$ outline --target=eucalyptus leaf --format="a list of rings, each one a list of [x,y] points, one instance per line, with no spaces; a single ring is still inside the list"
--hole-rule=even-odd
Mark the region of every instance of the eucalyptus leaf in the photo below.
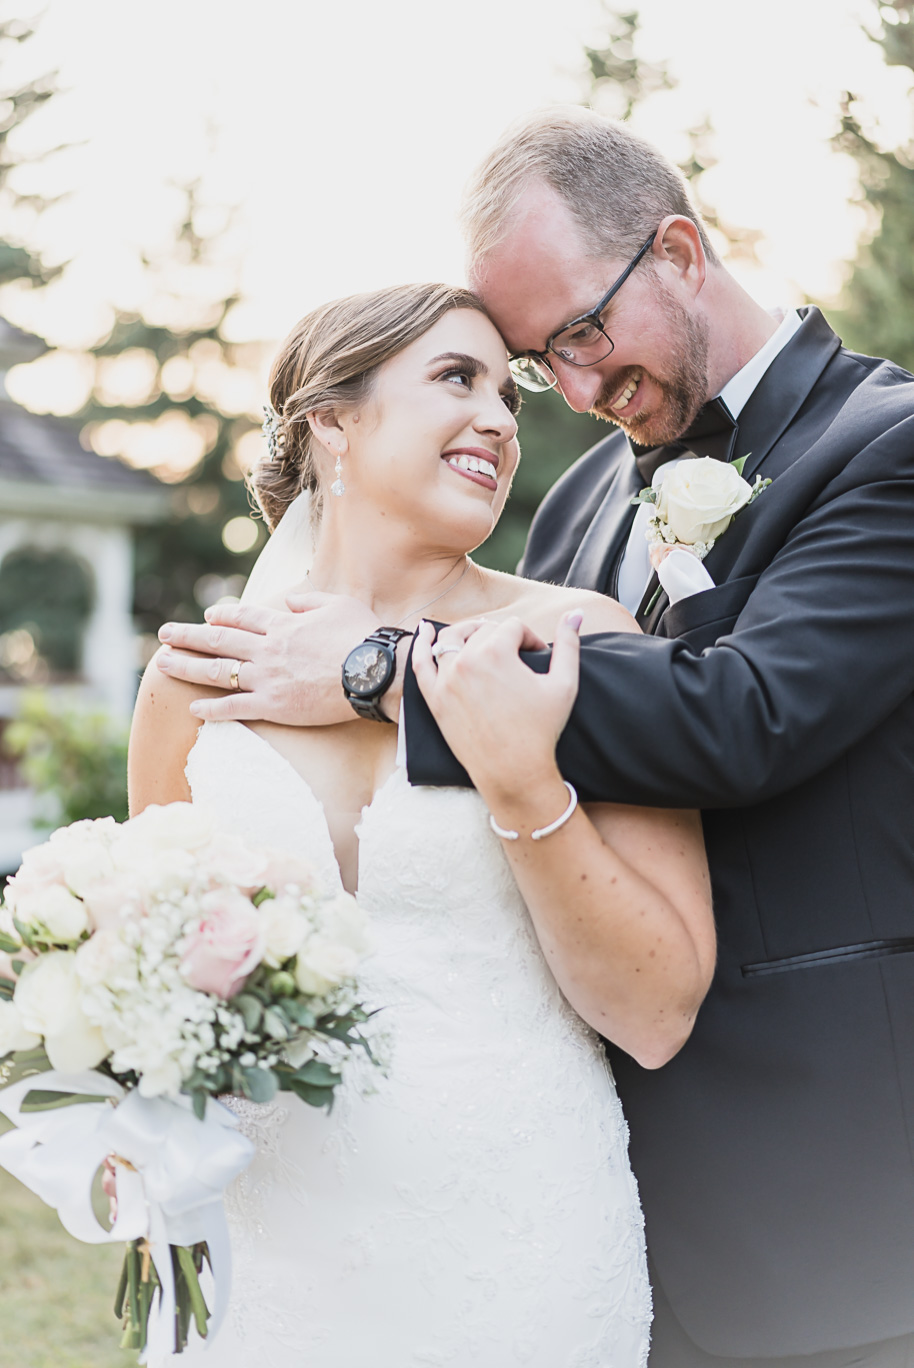
[[[243,993],[234,999],[233,1004],[240,1012],[244,1020],[247,1031],[252,1033],[257,1031],[263,1016],[263,1006],[257,998],[249,993]]]
[[[648,487],[643,489],[629,501],[633,505],[637,505],[645,503],[652,504],[656,504],[658,500],[659,491],[652,487]]]
[[[321,1087],[335,1087],[340,1081],[340,1074],[322,1061],[310,1060],[295,1071],[294,1078],[299,1081]]]
[[[283,1014],[274,1007],[266,1008],[263,1017],[263,1029],[270,1038],[281,1041],[287,1040],[290,1033],[288,1024]]]
[[[293,1076],[288,1083],[288,1090],[292,1091],[303,1101],[309,1105],[317,1107],[326,1107],[328,1112],[332,1106],[333,1098],[333,1089],[316,1087],[310,1084],[300,1081]]]
[[[272,1070],[253,1067],[244,1069],[244,1074],[247,1086],[246,1095],[253,1101],[259,1103],[269,1103],[278,1092],[279,1082]]]
[[[18,952],[21,948],[21,943],[0,930],[0,951],[10,954]]]
[[[106,1095],[97,1095],[66,1093],[55,1091],[36,1089],[28,1092],[22,1102],[20,1110],[24,1113],[35,1113],[54,1110],[73,1105],[103,1102],[108,1100]]]

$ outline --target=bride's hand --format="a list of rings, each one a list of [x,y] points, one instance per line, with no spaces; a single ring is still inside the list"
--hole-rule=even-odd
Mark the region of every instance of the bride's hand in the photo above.
[[[443,628],[435,643],[433,626],[422,622],[411,657],[416,680],[448,744],[488,802],[534,789],[556,777],[555,746],[570,714],[578,690],[580,613],[569,613],[562,620],[557,630],[548,673],[536,673],[521,660],[518,652],[545,649],[545,643],[516,617],[500,622],[472,620]]]
[[[228,691],[223,698],[202,698],[191,704],[191,711],[202,720],[265,720],[291,726],[328,725],[352,720],[354,716],[341,688],[341,665],[347,654],[380,624],[375,614],[358,600],[339,595],[310,593],[289,596],[290,613],[255,605],[223,604],[207,609],[205,625],[166,623],[158,635],[168,648],[157,655],[157,666],[167,675],[194,684]],[[232,675],[236,666],[237,688],[233,688]]]

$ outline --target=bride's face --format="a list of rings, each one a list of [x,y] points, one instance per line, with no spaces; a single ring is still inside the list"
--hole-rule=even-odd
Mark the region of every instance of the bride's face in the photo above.
[[[459,551],[475,548],[491,533],[504,506],[519,456],[516,438],[518,395],[508,369],[506,349],[496,329],[484,315],[471,309],[452,309],[429,330],[381,367],[369,400],[357,412],[340,417],[347,448],[343,459],[344,499],[330,501],[340,508],[368,500],[374,512],[405,526],[417,543],[431,543]]]

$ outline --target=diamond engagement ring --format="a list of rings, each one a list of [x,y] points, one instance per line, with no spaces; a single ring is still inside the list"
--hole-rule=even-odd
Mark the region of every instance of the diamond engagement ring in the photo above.
[[[451,652],[457,653],[462,649],[462,645],[453,645],[443,644],[436,642],[431,649],[431,654],[437,663],[441,655]]]
[[[239,675],[242,661],[233,660],[229,680],[229,685],[231,690],[236,691],[240,691]]]

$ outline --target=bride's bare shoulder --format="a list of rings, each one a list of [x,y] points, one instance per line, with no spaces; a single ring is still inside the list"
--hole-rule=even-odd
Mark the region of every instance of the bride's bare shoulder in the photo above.
[[[131,814],[135,815],[151,803],[163,804],[175,801],[190,801],[190,792],[184,772],[187,757],[195,742],[201,722],[189,711],[191,702],[203,696],[218,695],[218,691],[200,688],[169,677],[159,670],[156,654],[147,666],[140,685],[131,727],[128,761],[128,784]]]
[[[552,640],[561,617],[568,612],[579,611],[583,614],[582,634],[605,632],[640,632],[630,612],[615,600],[596,592],[540,582],[506,574],[499,577],[503,582],[504,600],[496,616],[517,616],[547,640]]]

